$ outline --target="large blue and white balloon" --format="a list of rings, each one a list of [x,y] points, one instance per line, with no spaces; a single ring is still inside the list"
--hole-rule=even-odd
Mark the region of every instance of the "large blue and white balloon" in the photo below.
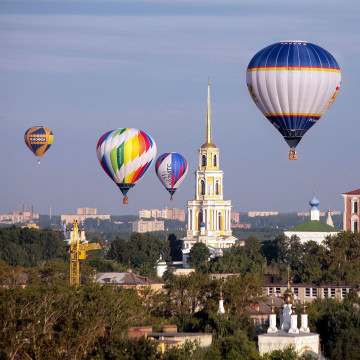
[[[155,171],[159,179],[171,196],[170,200],[174,199],[172,196],[183,181],[187,173],[188,169],[187,161],[181,154],[174,152],[168,152],[170,153],[165,153],[159,156],[155,163]]]
[[[334,100],[340,87],[341,79],[340,67],[334,57],[326,50],[309,42],[301,41],[283,41],[271,45],[258,52],[251,60],[247,69],[246,81],[251,97],[259,109],[281,134],[291,148],[293,152],[305,133],[317,122],[330,106]]]

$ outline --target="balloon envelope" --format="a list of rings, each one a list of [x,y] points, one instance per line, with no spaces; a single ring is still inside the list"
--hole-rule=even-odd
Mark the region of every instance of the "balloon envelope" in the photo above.
[[[183,181],[187,173],[188,169],[187,161],[181,154],[174,152],[168,152],[170,153],[165,153],[159,156],[155,164],[155,171],[159,179],[164,186],[170,193],[172,200],[172,196]]]
[[[97,146],[97,156],[100,163],[104,170],[108,175],[118,186],[126,198],[126,194],[130,188],[134,186],[145,174],[149,170],[156,155],[156,146],[155,142],[149,135],[142,131],[132,128],[119,128],[105,133],[99,140]]]
[[[24,139],[26,144],[29,148],[38,158],[38,164],[41,158],[48,149],[49,149],[53,142],[53,134],[51,130],[45,127],[41,126],[36,126],[28,129],[24,135]]]
[[[249,92],[253,100],[260,110],[282,135],[290,147],[295,148],[307,131],[319,120],[335,99],[341,83],[341,74],[339,66],[335,59],[329,52],[314,44],[302,41],[285,41],[273,44],[259,51],[251,60],[248,66],[246,79]]]

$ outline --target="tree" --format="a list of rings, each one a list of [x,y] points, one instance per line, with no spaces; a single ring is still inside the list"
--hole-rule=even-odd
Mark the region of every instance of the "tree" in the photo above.
[[[169,260],[170,256],[169,244],[167,240],[161,240],[153,236],[148,234],[132,233],[131,237],[128,241],[118,238],[111,242],[110,248],[107,255],[108,259],[116,261],[128,267],[139,269],[143,263],[148,263],[149,268],[154,268],[159,257],[159,254],[162,253],[165,260]]]
[[[191,266],[196,268],[209,259],[210,255],[210,251],[207,246],[203,243],[196,243],[191,249],[188,258],[188,262]]]
[[[244,333],[241,333],[236,335],[223,338],[214,343],[210,349],[205,353],[205,358],[209,360],[234,360],[232,359],[241,360],[260,360],[260,356],[256,348],[255,342],[250,341]]]
[[[170,245],[170,255],[173,261],[182,261],[182,241],[178,239],[175,235],[176,234],[170,234],[168,238]]]

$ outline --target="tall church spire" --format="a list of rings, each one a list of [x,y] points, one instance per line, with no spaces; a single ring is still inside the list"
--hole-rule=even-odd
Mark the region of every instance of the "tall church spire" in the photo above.
[[[216,148],[216,147],[212,142],[212,135],[211,118],[211,114],[210,95],[210,77],[208,77],[208,87],[207,106],[207,112],[206,131],[206,140],[205,144],[202,145],[202,148]]]

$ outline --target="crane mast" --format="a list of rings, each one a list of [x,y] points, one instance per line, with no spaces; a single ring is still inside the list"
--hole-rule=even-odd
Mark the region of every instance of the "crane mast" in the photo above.
[[[70,285],[76,285],[78,288],[80,284],[80,260],[86,260],[86,251],[92,250],[101,249],[100,243],[80,243],[79,234],[78,224],[77,220],[74,220],[72,232],[71,230],[70,235],[70,239],[71,243],[70,248]],[[85,242],[85,232],[82,228],[81,235],[81,240]]]

